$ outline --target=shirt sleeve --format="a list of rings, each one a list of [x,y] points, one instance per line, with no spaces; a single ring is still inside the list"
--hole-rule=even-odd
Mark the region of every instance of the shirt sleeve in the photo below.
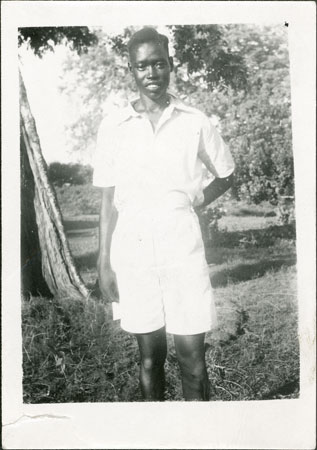
[[[111,119],[106,116],[101,123],[98,133],[96,147],[93,159],[93,185],[99,187],[111,187],[116,185],[115,172],[115,125]]]
[[[205,116],[203,120],[200,137],[198,156],[209,171],[215,177],[224,178],[230,175],[234,170],[234,162],[230,150],[223,140],[218,131],[211,123],[209,119]]]

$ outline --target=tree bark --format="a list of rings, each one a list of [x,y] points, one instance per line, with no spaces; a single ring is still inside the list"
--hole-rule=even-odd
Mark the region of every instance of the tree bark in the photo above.
[[[21,196],[22,203],[21,208],[22,218],[21,216],[22,278],[24,292],[30,289],[31,293],[45,294],[47,286],[51,294],[60,298],[83,298],[88,297],[89,293],[77,271],[69,249],[55,192],[49,182],[47,174],[47,166],[42,154],[40,142],[37,132],[36,125],[29,106],[27,95],[23,80],[20,73],[20,119],[22,170],[22,190],[26,184],[25,180],[29,180],[26,191]],[[25,270],[29,263],[31,270]],[[26,279],[31,276],[31,280]]]
[[[51,297],[52,295],[42,274],[42,263],[41,252],[37,228],[34,200],[35,191],[33,175],[29,164],[24,141],[21,133],[20,140],[20,152],[21,188],[20,192],[21,206],[21,269],[22,292],[27,298],[30,294],[36,296],[40,295],[46,297]]]

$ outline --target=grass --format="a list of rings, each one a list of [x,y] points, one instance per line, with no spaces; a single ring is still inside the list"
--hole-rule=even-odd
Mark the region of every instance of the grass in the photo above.
[[[109,309],[97,301],[91,300],[87,303],[55,300],[49,301],[44,298],[34,298],[23,303],[24,354],[24,401],[32,403],[141,401],[138,385],[138,352],[134,338],[120,329],[117,322],[112,322]],[[214,289],[219,315],[219,328],[207,334],[206,343],[206,357],[213,400],[254,400],[280,398],[293,398],[298,395],[299,383],[295,271],[293,267],[281,269],[278,273],[270,272],[260,279],[240,283],[238,293],[233,286]],[[171,337],[169,337],[169,353],[166,365],[167,379],[166,400],[182,400],[178,365]]]
[[[110,320],[110,313],[105,306],[100,303],[91,300],[87,303],[70,300],[62,301],[55,300],[49,301],[44,298],[33,298],[29,301],[23,302],[24,356],[24,402],[41,403],[112,401],[118,401],[127,385],[126,380],[136,380],[136,350],[132,339],[128,334],[123,334],[117,325]]]
[[[206,252],[219,318],[219,327],[206,335],[206,358],[212,393],[212,400],[257,400],[287,398],[296,398],[299,394],[299,353],[297,331],[296,260],[294,226],[280,226],[273,215],[267,214],[269,206],[264,204],[262,216],[258,205],[256,215],[235,214],[240,205],[228,203],[226,216],[220,220],[220,230],[207,245]],[[33,297],[29,300],[23,300],[22,317],[23,339],[24,403],[90,402],[120,402],[141,401],[138,385],[139,358],[135,338],[120,329],[119,322],[112,322],[110,309],[93,296],[86,302]],[[99,193],[92,188],[87,194],[82,187],[71,187],[59,192],[66,231],[76,263],[85,282],[92,288],[96,279],[95,265],[98,240],[98,209]],[[166,366],[166,400],[175,401],[182,400],[180,377],[172,337],[168,336],[169,351]],[[95,196],[89,214],[85,215],[80,200],[84,196]],[[70,201],[76,194],[79,201]]]
[[[261,278],[239,283],[238,291],[233,285],[215,289],[216,300],[218,307],[220,322],[219,330],[209,339],[210,346],[207,356],[207,361],[213,386],[216,388],[215,399],[240,400],[245,400],[282,398],[287,396],[292,398],[298,394],[299,383],[298,362],[296,291],[295,271],[293,267],[280,269],[277,273],[271,271]],[[221,392],[217,393],[217,385]]]

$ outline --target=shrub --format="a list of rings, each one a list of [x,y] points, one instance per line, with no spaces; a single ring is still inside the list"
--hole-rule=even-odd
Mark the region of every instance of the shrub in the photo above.
[[[278,206],[278,218],[280,223],[284,225],[288,224],[294,221],[295,219],[295,212],[294,197],[292,196],[281,196],[279,197]]]
[[[77,185],[80,185],[90,183],[92,180],[92,176],[93,170],[91,166],[78,164],[65,164],[57,162],[49,164],[48,172],[48,176],[50,181],[56,185],[61,186],[66,183]]]
[[[210,206],[202,211],[199,211],[197,215],[199,219],[201,229],[204,242],[207,243],[215,239],[219,231],[219,221],[224,214],[224,210],[222,206],[216,205],[214,206]]]

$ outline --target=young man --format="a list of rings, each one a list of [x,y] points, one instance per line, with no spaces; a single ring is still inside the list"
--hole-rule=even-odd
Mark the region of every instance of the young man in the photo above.
[[[167,92],[173,63],[168,51],[168,39],[151,28],[144,28],[133,35],[128,45],[129,55],[129,68],[135,80],[140,96],[126,108],[104,119],[100,127],[94,169],[94,184],[103,188],[101,205],[98,267],[100,290],[107,301],[120,302],[121,328],[136,335],[141,357],[140,381],[143,398],[151,401],[164,399],[164,364],[167,350],[166,332],[173,334],[177,356],[181,371],[184,399],[189,400],[209,400],[209,385],[205,361],[204,348],[204,334],[215,325],[216,316],[199,224],[193,206],[203,207],[224,193],[231,185],[234,166],[230,152],[206,116],[198,110],[185,105]],[[214,181],[202,191],[203,166],[215,176]]]

